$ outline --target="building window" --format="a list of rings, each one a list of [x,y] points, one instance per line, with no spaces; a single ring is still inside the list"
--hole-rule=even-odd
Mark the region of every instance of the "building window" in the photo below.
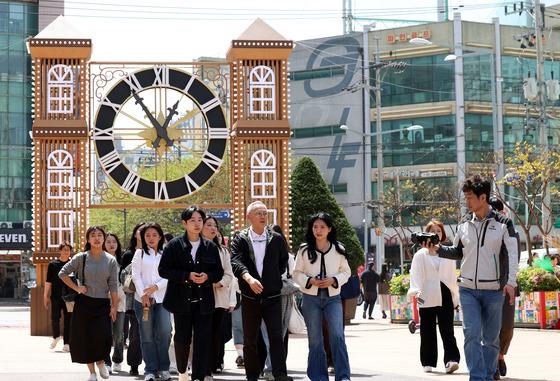
[[[50,248],[58,247],[59,244],[65,241],[69,241],[72,245],[74,244],[73,237],[73,211],[60,211],[47,211],[47,224],[48,246]]]
[[[259,150],[254,153],[251,158],[251,198],[276,198],[276,159],[273,153],[267,150]]]
[[[267,209],[268,217],[268,223],[271,225],[277,225],[277,210],[275,209]]]
[[[252,69],[249,75],[249,92],[250,114],[275,114],[275,79],[273,70],[266,66],[257,66]]]
[[[335,184],[330,184],[329,186],[332,193],[337,194],[343,193],[347,193],[347,183],[339,183]]]
[[[318,137],[325,136],[330,136],[342,134],[346,134],[346,131],[340,128],[340,125],[329,125],[325,126],[311,127],[300,128],[296,128],[292,129],[293,133],[293,137],[297,139]]]
[[[62,150],[55,150],[49,156],[47,162],[47,199],[72,199],[74,189],[73,184],[73,160],[71,155],[68,151]]]
[[[71,67],[63,64],[58,64],[50,68],[48,72],[47,93],[47,113],[52,114],[73,114],[74,82],[74,74]]]
[[[290,73],[290,80],[296,81],[303,80],[315,79],[320,78],[327,78],[344,75],[345,73],[345,67],[341,65],[324,68],[307,70],[294,71]]]

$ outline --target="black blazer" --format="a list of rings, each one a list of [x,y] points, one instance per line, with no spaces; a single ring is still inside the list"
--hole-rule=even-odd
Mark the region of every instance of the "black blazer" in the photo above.
[[[287,270],[288,256],[288,251],[286,242],[282,236],[272,230],[267,228],[267,240],[263,268],[262,277],[258,274],[255,262],[255,257],[251,241],[249,237],[249,229],[247,228],[237,233],[233,239],[231,246],[232,257],[231,260],[234,274],[239,280],[239,286],[241,294],[253,298],[266,298],[280,295],[282,287],[282,274]],[[263,290],[261,294],[257,295],[253,292],[248,284],[242,277],[247,272],[253,277],[261,282],[263,286]]]
[[[193,261],[191,254],[192,246],[186,234],[172,239],[164,249],[158,270],[161,277],[169,280],[163,302],[163,306],[170,312],[178,314],[191,314],[191,299],[198,298],[200,305],[200,314],[211,314],[214,310],[214,301],[213,284],[221,280],[223,275],[223,270],[217,246],[212,242],[201,237],[201,243],[196,253],[196,261]],[[202,284],[198,285],[189,280],[190,272],[205,272],[208,276],[208,280]]]

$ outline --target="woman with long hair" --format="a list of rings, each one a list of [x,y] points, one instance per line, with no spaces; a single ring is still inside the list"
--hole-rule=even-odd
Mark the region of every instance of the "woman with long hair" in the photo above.
[[[167,286],[167,280],[160,276],[158,270],[163,252],[164,240],[164,234],[160,225],[149,221],[141,228],[140,233],[142,248],[136,250],[132,262],[132,274],[136,290],[135,295],[134,310],[139,324],[142,352],[145,363],[145,381],[155,381],[157,374],[161,380],[166,381],[172,379],[169,370],[170,362],[168,353],[171,337],[171,327],[170,314],[162,305]]]
[[[70,354],[73,362],[87,364],[90,374],[88,381],[96,381],[97,377],[94,364],[97,363],[101,378],[109,378],[109,373],[104,361],[110,352],[112,342],[111,321],[115,321],[117,316],[118,296],[118,265],[115,257],[107,253],[103,250],[105,238],[105,231],[100,226],[91,226],[86,233],[86,244],[83,252],[73,257],[59,272],[59,276],[66,285],[77,293],[72,319],[72,328],[70,334]],[[73,273],[77,275],[78,285],[68,276]]]
[[[386,310],[390,312],[390,281],[392,277],[391,273],[388,270],[388,265],[383,263],[382,270],[380,276],[380,280],[378,286],[379,301],[380,307],[382,314],[382,318],[385,319],[387,318]]]
[[[444,364],[446,373],[452,373],[459,368],[460,354],[454,334],[454,311],[459,302],[459,289],[457,284],[456,261],[442,258],[430,254],[427,248],[423,248],[416,252],[413,258],[410,273],[410,286],[408,294],[417,296],[421,325],[420,336],[421,340],[420,347],[420,359],[424,372],[430,372],[437,366],[438,351],[436,325],[438,326],[443,343],[444,351]],[[443,224],[433,219],[425,228],[426,232],[438,234],[441,243],[447,240]]]
[[[341,381],[350,380],[350,367],[344,333],[342,305],[340,294],[340,289],[349,279],[351,272],[344,247],[337,241],[336,232],[332,217],[328,213],[321,212],[309,217],[305,239],[305,243],[300,246],[296,258],[293,278],[300,286],[303,294],[302,309],[308,333],[309,348],[307,374],[311,381],[319,381],[328,380],[328,371],[325,351],[323,345],[322,320],[326,320],[329,327],[329,339],[335,367],[335,379]]]
[[[188,381],[187,365],[191,340],[193,341],[192,371],[192,379],[202,381],[207,373],[209,352],[211,347],[212,327],[212,317],[215,307],[213,285],[222,279],[223,271],[218,247],[212,242],[201,236],[204,220],[206,216],[202,209],[194,205],[181,212],[182,225],[185,229],[185,234],[171,240],[165,248],[159,267],[159,274],[168,281],[167,290],[163,302],[164,307],[173,314],[175,326],[174,345],[179,376],[179,381]]]
[[[207,370],[207,376],[211,377],[213,373],[221,373],[224,366],[223,362],[225,351],[225,343],[223,339],[222,327],[226,311],[230,306],[230,287],[233,277],[233,273],[231,265],[231,256],[223,241],[217,219],[211,216],[207,216],[204,220],[202,232],[203,237],[214,242],[218,248],[222,266],[224,273],[221,280],[213,284],[215,307],[212,318],[212,345]]]
[[[125,317],[123,333],[125,341],[128,336],[129,341],[127,353],[127,363],[130,367],[129,375],[135,376],[139,375],[138,368],[142,361],[142,355],[138,322],[134,310],[134,293],[127,293],[125,305]],[[143,248],[140,233],[142,226],[146,223],[142,222],[134,227],[129,241],[129,245],[122,258],[120,278],[121,284],[124,282],[124,276],[128,273],[132,274],[131,264],[136,250]]]
[[[123,290],[122,284],[119,281],[118,286],[118,291],[119,301],[117,309],[117,317],[112,326],[113,338],[113,357],[108,356],[105,360],[109,373],[121,371],[121,365],[123,361],[124,339],[123,334],[126,296]],[[106,252],[114,256],[119,266],[119,272],[122,259],[122,249],[120,241],[116,234],[110,232],[107,233],[104,245]]]

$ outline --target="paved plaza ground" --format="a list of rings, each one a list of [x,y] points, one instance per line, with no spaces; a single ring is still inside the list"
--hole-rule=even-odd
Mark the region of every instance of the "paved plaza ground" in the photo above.
[[[468,381],[467,369],[463,360],[458,372],[452,375],[446,375],[440,361],[437,371],[431,375],[422,372],[419,361],[419,333],[411,335],[405,325],[390,324],[387,320],[382,320],[378,311],[375,311],[376,320],[362,320],[360,314],[346,330],[347,341],[353,380],[393,380],[397,381],[434,380]],[[85,365],[71,363],[69,354],[61,352],[61,345],[56,352],[48,349],[50,338],[44,337],[33,337],[29,335],[29,308],[22,306],[0,306],[0,381],[77,381],[86,380],[88,375]],[[527,329],[517,329],[507,358],[508,370],[508,380],[524,380],[528,381],[547,380],[560,380],[560,331],[546,331]],[[307,339],[305,335],[291,335],[289,346],[288,367],[290,375],[299,380],[306,379],[307,351]],[[215,381],[224,380],[244,380],[243,371],[234,367],[235,351],[231,342],[226,345],[225,372],[215,377]],[[117,381],[132,380],[143,380],[143,377],[130,377],[126,371],[119,374],[111,376],[110,380]],[[456,327],[455,331],[460,349],[463,344],[462,328]],[[440,360],[444,354],[440,347]],[[128,371],[128,366],[124,364],[123,369]]]

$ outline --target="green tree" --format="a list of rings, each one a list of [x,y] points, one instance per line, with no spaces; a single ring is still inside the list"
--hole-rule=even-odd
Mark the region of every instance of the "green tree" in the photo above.
[[[349,264],[353,273],[356,273],[357,268],[365,262],[364,253],[356,234],[346,217],[342,209],[338,204],[321,175],[319,169],[309,157],[303,157],[297,163],[291,175],[292,217],[292,237],[293,247],[297,248],[304,240],[305,233],[309,216],[315,213],[321,212],[325,212],[332,216],[337,230],[337,238],[344,246],[348,254]]]

